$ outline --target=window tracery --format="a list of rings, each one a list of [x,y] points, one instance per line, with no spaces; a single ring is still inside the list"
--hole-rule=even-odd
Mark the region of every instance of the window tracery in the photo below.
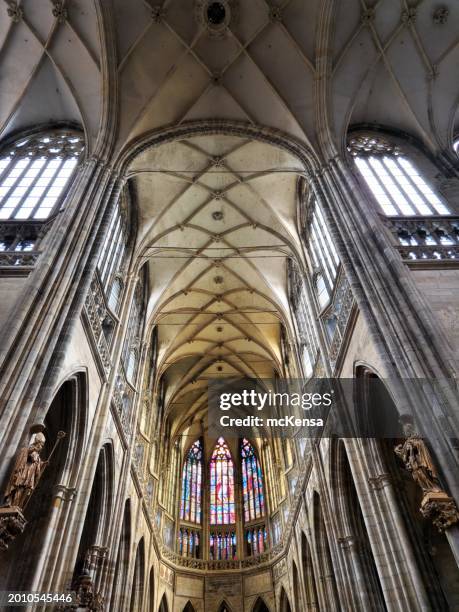
[[[252,445],[248,440],[244,438],[241,444],[242,481],[244,514],[244,518],[245,522],[253,521],[262,517],[265,513],[265,505],[264,490],[261,466],[260,465]]]
[[[441,197],[434,192],[417,168],[409,158],[403,148],[380,136],[360,134],[350,138],[348,142],[348,151],[355,161],[356,166],[383,212],[388,216],[412,216],[449,215],[450,211]]]
[[[84,140],[80,133],[70,130],[58,130],[36,134],[21,138],[0,153],[0,220],[14,219],[19,220],[45,220],[56,210],[67,187],[84,149]]]
[[[197,440],[191,447],[187,454],[183,467],[182,474],[182,488],[180,512],[180,519],[195,523],[201,523],[202,510],[201,506],[202,494],[202,464],[203,452],[201,440]]]
[[[214,525],[231,524],[235,523],[234,473],[234,467],[233,462],[229,448],[224,438],[220,437],[218,440],[213,452],[210,464],[210,523]]]

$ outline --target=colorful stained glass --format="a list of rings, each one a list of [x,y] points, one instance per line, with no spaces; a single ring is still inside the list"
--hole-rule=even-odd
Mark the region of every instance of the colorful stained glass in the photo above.
[[[210,533],[210,560],[229,560],[236,559],[237,548],[236,547],[236,536],[235,532],[232,531],[228,532],[222,532]]]
[[[182,493],[181,498],[180,519],[196,523],[201,523],[201,508],[202,486],[202,443],[198,439],[191,447],[187,454],[184,464],[182,474]]]
[[[261,554],[266,550],[267,546],[267,533],[266,529],[264,525],[262,525],[246,531],[246,538],[247,552],[248,556],[252,556]]]
[[[248,440],[244,438],[241,444],[242,472],[243,503],[244,505],[244,518],[245,522],[255,520],[265,515],[265,505],[263,487],[263,481],[261,468],[254,449],[252,445]]]
[[[190,529],[184,528],[180,528],[178,536],[178,542],[179,554],[186,557],[199,558],[200,554],[200,535],[197,531]]]
[[[229,448],[224,438],[220,437],[213,451],[210,463],[210,524],[235,524],[234,478],[234,467]]]

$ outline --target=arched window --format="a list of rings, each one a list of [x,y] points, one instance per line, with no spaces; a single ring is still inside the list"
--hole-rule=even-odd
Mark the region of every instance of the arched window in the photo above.
[[[213,452],[210,464],[210,523],[214,525],[229,524],[235,523],[234,477],[234,467],[229,448],[224,438],[220,437],[218,440]]]
[[[297,265],[291,260],[289,260],[289,293],[290,299],[294,313],[298,334],[299,351],[302,358],[304,376],[309,377],[312,375],[317,358],[319,346],[316,333],[313,327],[312,322],[314,315],[310,301],[308,298],[307,288],[303,276],[300,272]]]
[[[265,504],[262,473],[261,467],[255,453],[253,446],[248,440],[244,438],[241,444],[242,472],[243,503],[244,505],[244,520],[248,522],[259,518],[265,515]]]
[[[129,352],[127,365],[126,370],[126,377],[129,382],[133,383],[134,379],[137,361],[138,354],[136,349],[131,349]]]
[[[124,265],[126,261],[127,247],[129,232],[127,211],[130,205],[129,196],[126,192],[123,192],[118,201],[110,221],[104,242],[101,248],[99,260],[97,265],[100,279],[102,286],[107,294],[110,290],[110,296],[117,281],[117,277],[122,273]]]
[[[200,524],[202,511],[201,507],[202,487],[202,443],[198,439],[191,447],[187,454],[183,467],[182,476],[182,487],[180,513],[180,519]]]
[[[440,196],[430,187],[417,168],[407,156],[401,147],[380,136],[359,134],[350,138],[348,142],[348,151],[354,158],[357,167],[374,197],[385,214],[389,216],[432,215],[449,215],[450,211]]]
[[[117,312],[119,308],[120,304],[120,300],[123,288],[123,284],[120,278],[115,278],[112,285],[108,302],[108,304],[112,311]]]
[[[330,298],[330,294],[323,276],[321,274],[317,274],[315,278],[315,285],[317,296],[318,301],[321,308],[324,308],[328,303]]]
[[[313,265],[316,271],[319,271],[324,280],[324,284],[329,294],[331,294],[336,279],[339,263],[338,255],[332,238],[324,218],[324,215],[318,202],[314,202],[314,207],[308,233],[309,237],[308,243]]]
[[[14,219],[19,220],[43,220],[48,218],[57,208],[84,149],[84,140],[80,133],[70,130],[57,130],[32,135],[20,139],[0,153],[0,220]]]

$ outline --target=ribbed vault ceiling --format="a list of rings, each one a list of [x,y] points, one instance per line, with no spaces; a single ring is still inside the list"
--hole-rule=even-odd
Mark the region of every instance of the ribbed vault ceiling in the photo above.
[[[141,258],[150,258],[150,293],[149,316],[159,327],[159,371],[167,379],[167,402],[172,415],[187,421],[190,415],[199,420],[207,407],[207,382],[209,378],[240,376],[268,378],[283,371],[280,350],[280,323],[289,321],[286,279],[286,258],[290,255],[301,258],[301,247],[295,223],[298,179],[303,167],[296,158],[279,148],[246,138],[215,134],[188,138],[146,150],[138,156],[128,172],[141,207],[138,252]]]
[[[118,146],[147,131],[189,120],[218,117],[274,127],[317,146],[325,122],[335,133],[337,146],[341,144],[349,123],[376,122],[407,130],[434,148],[450,146],[453,130],[458,128],[459,7],[455,1],[351,0],[340,2],[317,0],[238,0],[237,18],[230,21],[226,37],[212,38],[196,16],[196,0],[165,0],[157,3],[144,0],[104,0],[105,13],[96,0],[3,0],[0,22],[0,135],[38,123],[59,120],[74,120],[83,124],[91,147],[99,134],[104,92],[108,81],[118,81]],[[103,41],[110,39],[112,31],[116,39],[116,57],[113,64]]]

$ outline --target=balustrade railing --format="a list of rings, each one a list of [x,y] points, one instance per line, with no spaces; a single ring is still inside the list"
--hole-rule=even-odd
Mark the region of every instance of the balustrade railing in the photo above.
[[[0,271],[4,274],[27,274],[32,270],[36,263],[40,254],[40,245],[52,222],[50,219],[45,222],[31,221],[25,221],[21,222],[13,221],[4,221],[0,223]]]
[[[459,261],[459,216],[448,216],[410,217],[383,217],[383,222],[390,231],[393,237],[395,246],[403,259],[408,263],[423,262],[436,263],[440,265],[447,261]]]
[[[347,328],[354,303],[354,297],[348,280],[342,269],[339,275],[331,304],[322,315],[327,330],[331,337],[329,351],[329,359],[332,366],[336,364]]]
[[[107,339],[107,329],[114,324],[113,318],[110,314],[106,306],[104,295],[97,275],[95,275],[91,283],[89,291],[85,301],[84,308],[98,353],[103,367],[107,375],[110,371],[111,367],[111,361],[109,345]]]

